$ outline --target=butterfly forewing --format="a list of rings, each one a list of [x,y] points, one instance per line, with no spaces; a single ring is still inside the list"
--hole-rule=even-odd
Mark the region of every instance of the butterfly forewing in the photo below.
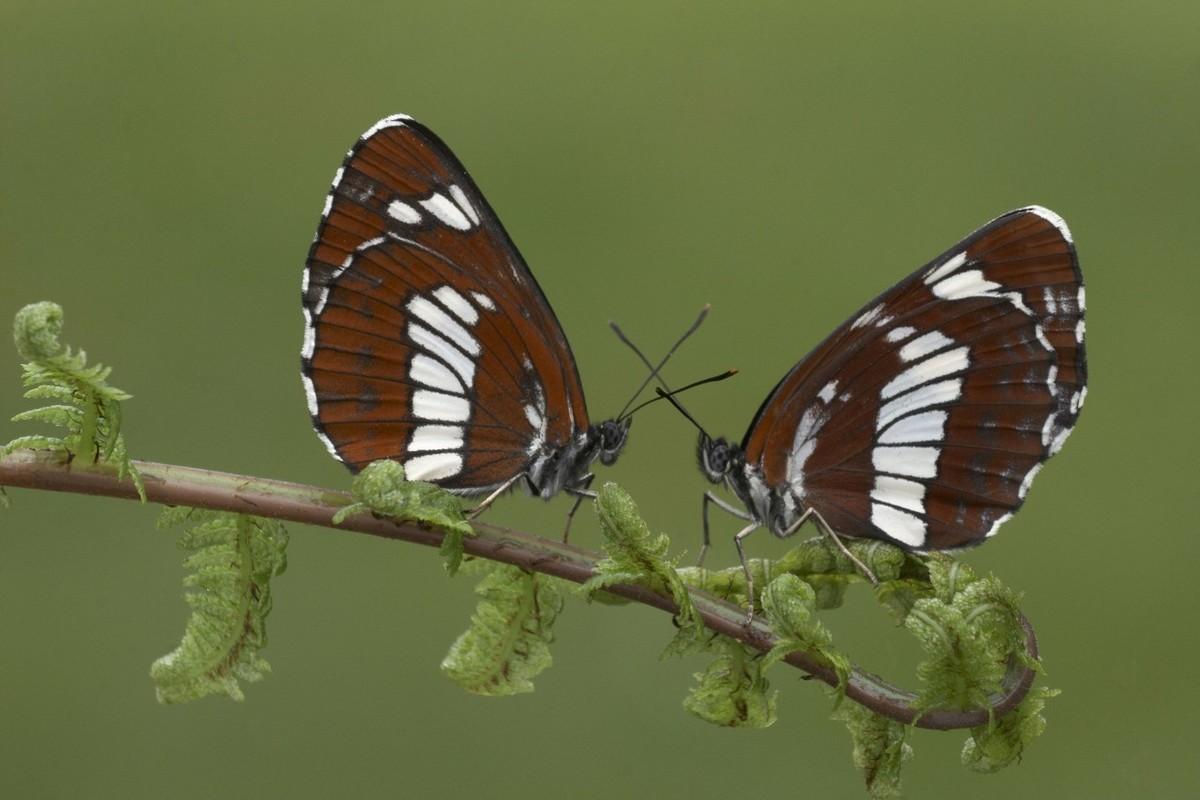
[[[1073,426],[1086,392],[1082,279],[1068,231],[1060,218],[1043,208],[1015,211],[993,221],[868,304],[797,365],[763,403],[743,442],[748,463],[758,466],[768,486],[789,487],[805,506],[815,507],[835,529],[845,535],[889,539],[917,549],[947,549],[973,544],[994,533],[1021,503],[1038,468],[1059,449]]]
[[[412,479],[436,480],[448,488],[465,492],[484,491],[521,473],[541,446],[562,447],[588,425],[581,386],[564,334],[535,279],[465,169],[432,132],[407,117],[385,118],[360,138],[337,173],[306,266],[304,292],[306,327],[303,369],[314,424],[333,454],[355,470],[380,457],[401,460]]]

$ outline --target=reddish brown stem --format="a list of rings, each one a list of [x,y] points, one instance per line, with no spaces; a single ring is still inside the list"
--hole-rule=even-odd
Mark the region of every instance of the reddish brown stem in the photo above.
[[[304,485],[158,463],[134,461],[142,476],[148,501],[169,505],[183,505],[249,514],[362,533],[437,547],[444,536],[433,529],[357,514],[335,527],[331,517],[351,499],[347,493]],[[499,561],[582,584],[593,576],[601,555],[564,543],[476,521],[473,526],[477,535],[467,538],[463,547],[468,555]],[[65,463],[56,453],[19,451],[0,458],[0,485],[131,499],[139,497],[131,481],[117,479],[115,468],[102,464]],[[845,696],[890,719],[924,728],[944,730],[974,727],[988,723],[989,709],[932,709],[917,717],[916,696],[856,667],[852,670]],[[695,589],[692,600],[706,627],[766,653],[777,641],[766,623],[759,620],[747,627],[743,609]],[[1034,671],[1013,658],[999,693],[990,698],[990,710],[997,718],[1017,707],[1033,683]],[[607,586],[610,593],[675,614],[679,609],[669,596],[632,583]],[[837,685],[837,675],[812,655],[799,651],[788,654],[784,661],[833,687]],[[1027,655],[1037,659],[1037,638],[1029,621],[1022,617]]]

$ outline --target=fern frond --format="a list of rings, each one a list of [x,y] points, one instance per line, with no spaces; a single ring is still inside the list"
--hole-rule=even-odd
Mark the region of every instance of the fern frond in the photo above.
[[[472,535],[473,531],[465,519],[459,499],[436,485],[424,482],[406,480],[403,466],[396,461],[384,460],[371,463],[353,479],[351,491],[355,502],[341,509],[333,518],[334,525],[354,514],[369,513],[397,520],[425,523],[442,531],[445,535],[440,549],[447,571],[452,575],[456,573],[462,561],[464,537]]]
[[[865,707],[852,703],[845,703],[836,709],[831,717],[845,723],[853,741],[853,762],[863,773],[869,798],[891,798],[900,796],[902,764],[912,757],[912,749],[906,742],[908,728],[900,723],[881,717]]]
[[[920,697],[920,705],[925,708],[936,707],[964,708],[987,705],[988,694],[998,690],[1010,656],[1024,657],[1024,633],[1019,623],[1018,595],[993,576],[981,578],[967,565],[943,554],[934,554],[926,557],[931,595],[914,601],[904,621],[905,627],[917,637],[928,657],[918,666],[917,672],[924,685]],[[1030,666],[1041,669],[1035,661]]]
[[[185,703],[212,694],[224,694],[237,701],[245,699],[238,681],[259,681],[271,668],[259,652],[267,645],[266,620],[272,605],[270,581],[286,569],[287,532],[277,521],[233,513],[177,508],[165,510],[158,521],[160,529],[186,523],[192,525],[178,539],[179,548],[192,551],[183,564],[193,572],[184,579],[186,601],[193,610],[180,645],[172,652],[154,662],[150,671],[160,703]]]
[[[484,575],[475,591],[481,598],[471,618],[471,627],[454,642],[440,666],[444,674],[467,691],[482,695],[503,696],[534,691],[533,679],[553,663],[549,646],[553,641],[553,625],[563,607],[563,595],[556,579],[508,565],[476,561]]]
[[[778,638],[777,642],[764,658],[763,669],[769,668],[794,650],[802,650],[816,655],[835,671],[839,679],[835,702],[840,703],[843,698],[851,667],[849,658],[833,648],[833,636],[816,617],[817,605],[817,593],[809,583],[791,573],[785,573],[770,583],[762,593],[763,609]]]
[[[19,354],[27,362],[22,365],[26,399],[59,401],[53,404],[20,413],[12,418],[18,422],[35,422],[66,429],[62,437],[36,436],[19,437],[3,447],[4,454],[22,448],[59,450],[70,458],[81,456],[87,460],[108,462],[116,465],[119,478],[131,477],[144,503],[145,493],[141,477],[129,458],[121,431],[121,402],[130,399],[130,395],[106,382],[112,369],[101,365],[87,366],[85,351],[74,351],[59,342],[63,321],[63,309],[54,303],[42,302],[26,306],[17,313],[14,322],[14,341]]]
[[[679,609],[676,620],[682,634],[700,634],[702,628],[686,585],[676,569],[676,562],[668,558],[669,538],[665,535],[653,536],[630,496],[616,484],[605,483],[599,492],[595,503],[605,540],[602,547],[607,557],[597,564],[596,574],[580,587],[580,591],[590,597],[607,586],[618,583],[634,583],[669,592]]]
[[[710,640],[710,648],[717,651],[720,655],[702,672],[694,674],[695,684],[683,702],[685,709],[707,722],[724,727],[759,729],[771,726],[776,720],[777,692],[770,691],[770,686],[765,676],[766,663],[761,653],[727,637],[719,636]]]
[[[966,741],[961,756],[963,764],[978,772],[995,772],[1018,760],[1030,743],[1044,732],[1047,720],[1041,715],[1047,699],[1058,695],[1061,691],[1044,687],[1038,687],[1029,693],[1017,708],[993,724],[972,729],[972,736]]]

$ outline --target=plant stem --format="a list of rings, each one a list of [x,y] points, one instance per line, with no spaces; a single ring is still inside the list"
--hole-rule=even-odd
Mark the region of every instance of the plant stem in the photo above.
[[[349,493],[305,485],[153,462],[133,461],[144,481],[148,501],[236,512],[368,534],[439,548],[443,535],[440,531],[360,514],[334,527],[330,518],[351,500]],[[476,535],[465,538],[464,549],[468,555],[498,561],[582,584],[593,576],[601,555],[569,544],[477,521],[472,524]],[[0,458],[0,485],[138,500],[137,490],[131,481],[118,479],[114,466],[66,461],[55,452],[19,450]],[[919,716],[914,707],[916,696],[856,667],[852,670],[845,696],[887,718],[918,727],[943,730],[974,727],[988,723],[989,709],[930,709]],[[710,629],[766,653],[777,640],[763,620],[746,626],[744,609],[693,589],[693,602],[702,621]],[[990,698],[990,709],[997,719],[1015,708],[1026,695],[1034,680],[1034,671],[1014,659],[1010,661],[1000,692]],[[616,583],[605,591],[674,614],[679,610],[670,597],[641,586]],[[809,653],[791,652],[784,661],[834,687],[838,676]],[[1027,655],[1037,658],[1037,640],[1031,624],[1021,617]]]

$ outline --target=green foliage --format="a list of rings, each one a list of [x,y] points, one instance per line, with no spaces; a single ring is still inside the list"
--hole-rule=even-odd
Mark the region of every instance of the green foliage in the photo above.
[[[926,655],[917,671],[920,682],[919,709],[988,707],[990,697],[999,690],[1010,659],[1015,658],[1040,671],[1040,664],[1026,657],[1018,594],[992,576],[980,577],[968,566],[944,554],[912,555],[883,542],[852,540],[845,542],[853,554],[871,568],[881,583],[874,589],[878,602],[921,643]],[[758,599],[777,637],[777,643],[757,667],[760,673],[794,650],[801,650],[833,667],[840,679],[835,703],[840,703],[851,670],[849,658],[834,647],[831,633],[817,620],[816,612],[840,607],[848,586],[863,581],[854,564],[826,537],[804,541],[776,561],[752,560],[749,565],[756,585],[765,587]],[[911,756],[904,727],[855,704],[836,705],[835,718],[846,722],[855,744],[854,761],[864,771],[871,797],[897,796],[902,763]],[[1032,692],[1017,710],[974,731],[963,752],[963,762],[976,771],[993,771],[1013,762],[1046,725],[1040,713],[1051,690]],[[758,683],[727,648],[708,671],[698,676],[702,685],[689,698],[689,709],[718,724],[728,724],[729,710]],[[746,579],[740,567],[717,571],[686,567],[678,572],[689,585],[743,605],[746,601]],[[758,708],[769,707],[765,693],[753,695]]]
[[[259,654],[267,643],[265,623],[272,606],[270,579],[286,570],[287,533],[278,522],[263,518],[179,507],[165,509],[159,520],[160,529],[185,523],[192,525],[179,537],[178,546],[191,552],[183,564],[193,572],[184,579],[185,599],[192,609],[180,646],[155,662],[150,669],[160,703],[183,703],[212,694],[223,694],[240,702],[244,697],[238,681],[259,681],[271,667]]]
[[[778,640],[765,657],[763,666],[764,670],[780,661],[790,652],[800,650],[813,654],[836,672],[839,680],[837,702],[841,701],[851,669],[849,658],[832,647],[833,637],[817,618],[816,592],[811,585],[794,574],[785,573],[770,583],[762,594],[763,609]]]
[[[978,772],[994,772],[1020,759],[1026,747],[1045,731],[1046,721],[1042,714],[1047,699],[1058,695],[1060,691],[1039,686],[1031,691],[1017,708],[992,724],[978,727],[972,730],[972,735],[965,743],[962,755],[963,764]]]
[[[59,338],[63,323],[63,310],[53,302],[42,302],[24,306],[14,319],[14,342],[19,355],[27,362],[22,365],[26,399],[53,401],[47,405],[13,416],[14,422],[35,422],[66,429],[65,435],[58,437],[39,435],[19,437],[2,448],[5,453],[20,449],[43,449],[60,451],[70,458],[81,457],[89,461],[111,463],[116,466],[119,478],[130,477],[144,502],[145,494],[141,477],[129,458],[121,431],[121,402],[132,396],[106,383],[111,369],[98,364],[88,368],[85,352],[61,345]]]
[[[454,642],[441,665],[442,671],[462,688],[480,695],[501,696],[534,691],[533,678],[553,664],[549,646],[553,640],[553,625],[564,604],[558,580],[513,566],[476,560],[468,566],[485,575],[475,590],[480,599],[471,620],[471,626]]]
[[[912,748],[905,742],[908,731],[906,726],[878,715],[865,707],[852,703],[844,703],[833,712],[833,719],[845,722],[853,743],[852,757],[855,766],[863,771],[868,795],[872,798],[900,797],[901,775],[902,764],[912,757]]]
[[[688,711],[710,723],[726,727],[756,729],[770,727],[776,720],[777,692],[771,692],[764,673],[767,665],[762,654],[728,637],[716,636],[709,640],[711,648],[721,653],[703,672],[693,674],[696,682],[683,704]]]
[[[458,498],[434,484],[418,481],[407,481],[401,463],[384,460],[371,463],[353,479],[351,490],[354,502],[340,510],[332,519],[335,525],[354,514],[366,513],[401,521],[416,522],[435,527],[443,532],[444,536],[440,551],[445,560],[445,567],[452,576],[462,563],[464,538],[473,533],[470,524],[466,521]]]
[[[654,536],[638,513],[636,505],[627,493],[611,481],[603,486],[597,496],[596,506],[605,540],[603,546],[607,557],[597,564],[596,575],[583,584],[581,591],[590,596],[607,586],[619,583],[639,584],[671,595],[679,609],[675,617],[682,637],[688,638],[703,633],[686,585],[675,568],[676,562],[668,558],[669,538],[665,535]]]
[[[945,555],[937,554],[927,558],[932,596],[916,600],[904,621],[905,627],[916,636],[928,658],[918,665],[917,673],[923,684],[920,699],[921,708],[967,708],[987,705],[989,695],[999,688],[1010,655],[1023,653],[1023,633],[1019,625],[1018,596],[992,576],[980,578],[967,566]]]

